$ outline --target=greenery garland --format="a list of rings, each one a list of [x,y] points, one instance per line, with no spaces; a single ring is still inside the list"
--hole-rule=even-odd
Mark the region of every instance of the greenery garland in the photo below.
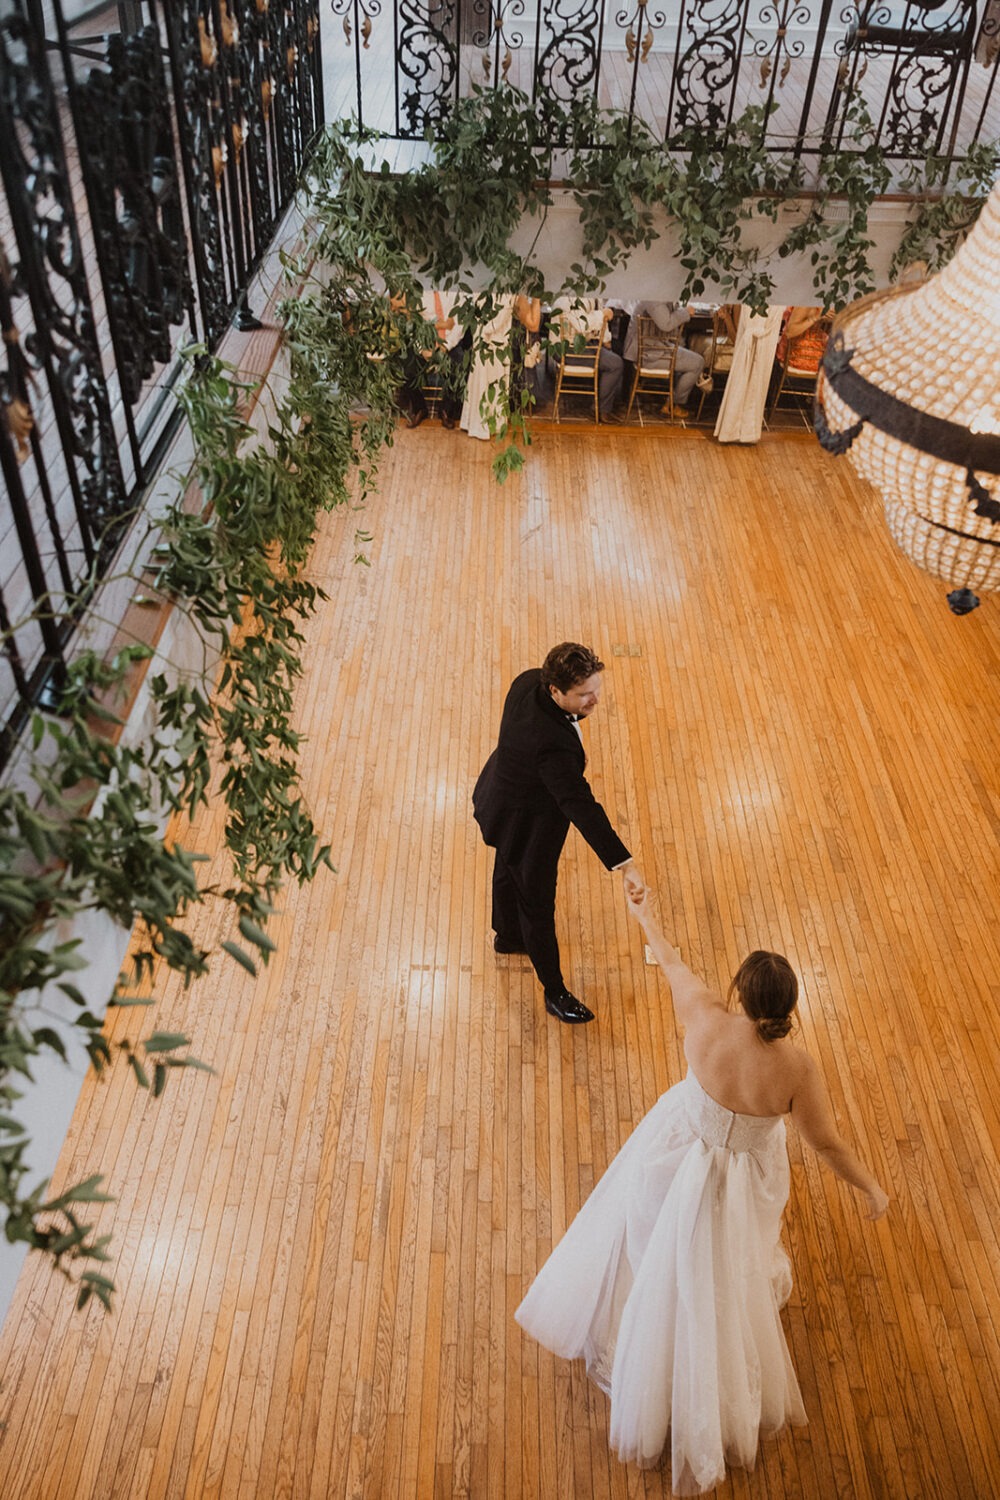
[[[904,189],[915,196],[916,209],[890,265],[890,276],[895,279],[915,263],[922,263],[928,275],[936,272],[950,259],[975,222],[986,199],[1000,172],[1000,143],[982,143],[970,149],[965,159],[953,164],[943,157],[931,156],[923,163],[912,163],[903,179]]]
[[[478,333],[504,293],[519,292],[552,300],[560,294],[599,295],[613,272],[657,239],[656,210],[673,221],[680,241],[681,301],[699,297],[711,283],[730,299],[761,313],[773,299],[774,283],[767,260],[808,253],[816,301],[831,310],[873,290],[868,219],[872,203],[889,186],[890,174],[864,99],[858,94],[847,103],[845,146],[821,138],[810,195],[800,155],[775,156],[765,143],[768,108],[750,105],[736,120],[711,130],[685,130],[666,142],[656,140],[642,120],[586,102],[547,101],[543,120],[527,95],[509,87],[473,90],[428,140],[429,161],[403,175],[376,161],[380,135],[343,121],[328,127],[307,173],[310,207],[317,228],[313,247],[335,307],[354,302],[362,311],[353,331],[374,336],[366,355],[384,357],[383,373],[401,383],[406,351],[418,340],[445,382],[454,376],[438,357],[433,330],[416,316],[383,329],[382,286],[401,292],[413,307],[423,286],[460,289],[455,314],[472,333],[471,359],[479,352]],[[578,208],[582,257],[569,266],[562,286],[548,288],[531,252],[519,256],[510,245],[515,231],[536,219],[540,230],[553,200],[549,182],[557,164]],[[487,392],[491,429],[508,440],[493,456],[498,480],[522,464],[531,399],[517,384],[498,383]],[[969,198],[961,195],[918,219],[907,234],[907,250],[921,237],[953,242],[971,221]],[[803,206],[803,215],[766,255],[747,244],[746,225],[756,218],[776,224],[785,205]],[[984,182],[989,160],[996,175],[996,147],[970,152],[968,171]],[[334,377],[335,357],[314,346],[310,355]],[[318,327],[322,321],[314,306],[303,320]]]
[[[16,1115],[16,1074],[31,1077],[31,1062],[46,1048],[66,1058],[62,1037],[52,1025],[31,1022],[41,991],[52,984],[70,1001],[92,1063],[99,1070],[123,1055],[140,1085],[159,1096],[171,1069],[206,1066],[185,1053],[187,1036],[160,1032],[112,1047],[71,975],[85,964],[77,942],[52,943],[54,924],[87,911],[102,911],[134,935],[129,961],[108,1002],[112,1007],[146,1006],[153,967],[161,960],[187,984],[207,971],[211,954],[195,945],[180,924],[191,907],[216,896],[233,908],[238,933],[220,946],[252,974],[275,947],[264,928],[283,880],[308,881],[329,859],[297,789],[298,736],[291,724],[294,684],[300,673],[301,623],[325,595],[303,575],[320,509],[345,501],[362,454],[341,393],[328,387],[303,390],[296,378],[276,406],[263,444],[240,412],[249,388],[218,360],[193,350],[194,368],[180,395],[196,440],[199,498],[193,510],[181,493],[149,531],[156,588],[185,613],[206,644],[206,661],[222,662],[218,680],[161,671],[148,677],[156,728],[138,749],[116,744],[107,732],[118,694],[137,663],[155,657],[148,646],[127,647],[108,664],[85,652],[71,664],[51,714],[34,714],[32,789],[0,788],[0,1196],[7,1239],[45,1251],[67,1275],[80,1266],[78,1304],[96,1295],[109,1306],[114,1283],[93,1265],[108,1259],[106,1244],[80,1216],[80,1205],[106,1200],[93,1176],[56,1197],[25,1189],[27,1136]],[[198,885],[199,855],[164,842],[153,809],[186,810],[191,817],[208,801],[212,764],[219,760],[233,878],[226,886]]]

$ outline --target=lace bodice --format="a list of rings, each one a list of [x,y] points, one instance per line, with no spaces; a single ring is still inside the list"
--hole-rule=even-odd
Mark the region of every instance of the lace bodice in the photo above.
[[[690,1070],[683,1081],[687,1118],[694,1133],[708,1146],[725,1148],[737,1154],[749,1152],[759,1154],[785,1135],[783,1116],[756,1116],[737,1113],[724,1108],[707,1093]]]

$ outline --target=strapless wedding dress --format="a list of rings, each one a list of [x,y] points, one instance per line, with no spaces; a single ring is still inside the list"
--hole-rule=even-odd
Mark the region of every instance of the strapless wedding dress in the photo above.
[[[531,1336],[563,1358],[585,1358],[590,1376],[610,1395],[610,1443],[623,1460],[649,1467],[659,1464],[669,1436],[674,1492],[697,1494],[722,1482],[727,1464],[753,1468],[760,1435],[807,1420],[779,1316],[791,1290],[790,1262],[780,1243],[781,1217],[790,1189],[784,1118],[741,1115],[721,1107],[690,1074],[662,1096],[626,1142],[536,1277],[514,1317]]]

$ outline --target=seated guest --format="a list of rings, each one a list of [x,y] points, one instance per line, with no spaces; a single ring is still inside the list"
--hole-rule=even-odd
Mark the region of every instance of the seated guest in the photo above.
[[[466,352],[471,342],[471,336],[452,313],[460,296],[456,290],[446,291],[423,291],[421,312],[424,319],[435,326],[440,347],[444,350],[452,371],[442,371],[441,422],[447,428],[454,428],[460,416],[463,402],[461,372],[466,360]],[[428,417],[428,407],[423,388],[429,377],[427,363],[435,354],[434,349],[424,349],[411,354],[404,369],[405,379],[397,397],[399,404],[407,414],[407,427],[415,428]]]
[[[818,371],[829,336],[829,327],[820,306],[790,306],[785,309],[782,330],[775,353],[775,360],[780,367],[784,364],[787,351],[788,365],[798,371],[813,373]]]
[[[692,316],[690,308],[675,302],[639,302],[632,312],[623,352],[625,360],[633,363],[638,359],[639,321],[642,317],[650,318],[665,337],[661,344],[650,347],[648,341],[643,353],[643,366],[647,369],[668,369],[672,356],[674,360],[673,403],[675,407],[687,405],[693,390],[702,380],[705,362],[703,355],[680,344],[673,356],[674,337],[680,337],[679,332]]]
[[[697,334],[689,337],[689,346],[703,356],[712,373],[728,374],[731,368],[741,307],[740,303],[720,305],[716,310],[711,332]]]
[[[558,297],[553,304],[553,311],[562,321],[561,325],[569,337],[602,335],[602,347],[599,360],[598,405],[601,422],[619,423],[622,418],[614,411],[622,392],[624,367],[622,358],[613,352],[610,346],[610,324],[615,312],[612,308],[599,306],[594,298],[572,297],[567,295]],[[554,330],[558,339],[559,329],[558,322]]]
[[[519,388],[528,387],[535,407],[545,406],[551,401],[553,392],[545,352],[547,314],[543,312],[540,298],[519,295],[515,298],[514,313],[515,370]]]
[[[533,407],[545,407],[552,399],[552,383],[549,379],[549,363],[546,359],[546,316],[541,309],[541,297],[526,297],[522,295],[514,299],[514,367],[517,373],[517,387],[530,390]]]

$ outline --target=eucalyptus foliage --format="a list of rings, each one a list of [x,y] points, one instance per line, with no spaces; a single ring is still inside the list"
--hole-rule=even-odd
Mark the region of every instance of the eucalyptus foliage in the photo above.
[[[894,278],[915,263],[922,263],[929,275],[936,272],[950,259],[975,222],[1000,172],[1000,144],[993,142],[973,146],[963,160],[953,164],[943,157],[931,156],[923,163],[912,163],[903,181],[904,190],[916,196],[916,209],[893,258],[890,273]]]
[[[56,942],[56,925],[89,910],[103,912],[133,935],[128,964],[107,1003],[113,1007],[146,1007],[155,966],[162,962],[187,984],[207,971],[211,956],[184,931],[184,915],[210,897],[223,901],[233,913],[234,931],[219,946],[251,973],[275,948],[265,928],[284,880],[309,881],[329,859],[298,789],[299,736],[292,725],[293,691],[301,669],[302,623],[325,595],[304,574],[319,511],[354,494],[349,476],[365,462],[341,390],[294,375],[260,442],[242,412],[250,389],[219,361],[195,349],[191,373],[180,394],[196,443],[194,504],[186,476],[142,547],[159,591],[184,613],[205,643],[206,672],[152,671],[153,650],[137,644],[106,663],[85,652],[71,664],[50,711],[32,718],[30,785],[0,788],[0,1195],[7,1239],[42,1250],[77,1281],[80,1306],[95,1294],[108,1305],[114,1285],[95,1265],[108,1260],[107,1244],[81,1216],[81,1205],[105,1200],[95,1177],[55,1197],[26,1189],[28,1137],[17,1117],[17,1074],[30,1079],[33,1060],[45,1049],[66,1057],[61,1033],[39,1016],[41,991],[54,985],[69,1002],[91,1062],[99,1070],[122,1058],[140,1086],[159,1096],[172,1069],[206,1067],[187,1053],[188,1037],[165,1031],[112,1043],[72,976],[87,963],[78,941]],[[158,814],[178,810],[193,816],[211,795],[223,799],[231,878],[223,885],[199,883],[200,855],[163,840]],[[127,678],[146,664],[154,730],[137,748],[115,739],[116,707]]]

